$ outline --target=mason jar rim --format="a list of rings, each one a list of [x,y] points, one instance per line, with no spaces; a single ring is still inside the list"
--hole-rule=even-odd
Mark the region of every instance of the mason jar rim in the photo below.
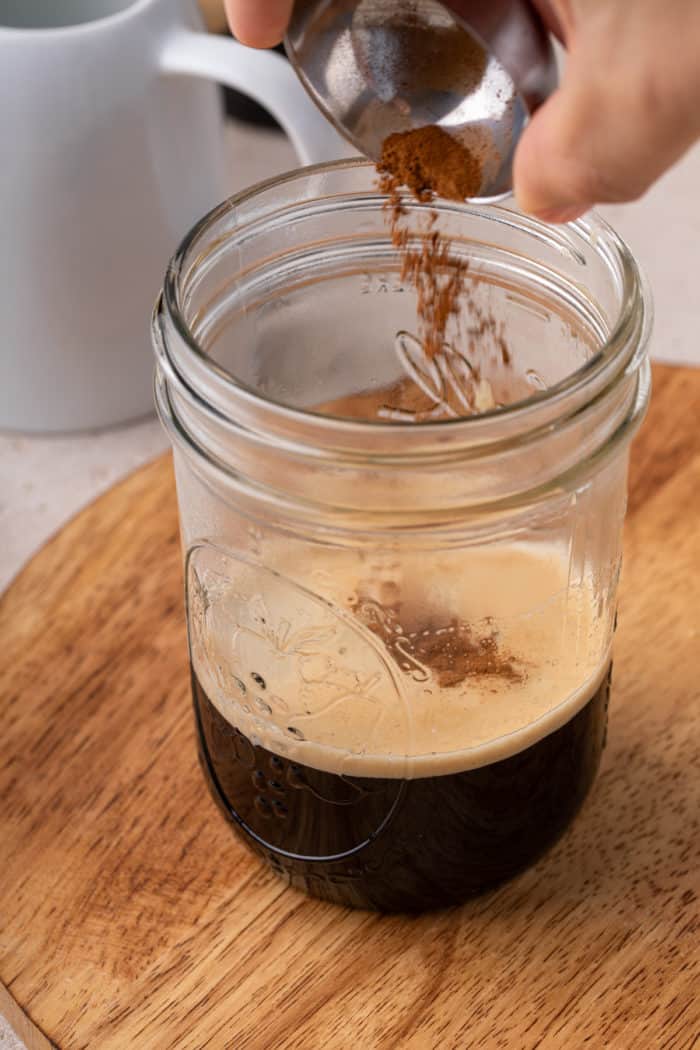
[[[215,361],[201,346],[190,328],[181,305],[181,281],[183,264],[189,253],[222,218],[267,192],[301,179],[356,169],[373,169],[374,165],[363,158],[352,158],[306,166],[271,177],[233,195],[211,210],[189,230],[169,262],[156,312],[163,308],[193,361],[214,379],[251,406],[259,405],[279,418],[327,429],[337,424],[357,434],[410,433],[414,439],[418,432],[429,440],[431,435],[460,432],[466,441],[491,424],[501,422],[525,422],[544,408],[562,402],[591,386],[612,366],[617,365],[610,379],[611,383],[644,355],[651,330],[653,309],[646,279],[628,246],[609,224],[594,211],[566,226],[588,236],[592,244],[604,237],[616,256],[624,277],[621,290],[621,309],[616,323],[602,345],[588,361],[556,383],[519,401],[469,416],[416,422],[397,420],[352,419],[290,405],[253,389]],[[541,236],[545,230],[550,241],[558,228],[499,204],[464,203],[453,206],[474,216],[505,223],[515,221]],[[203,408],[213,409],[202,398]],[[222,416],[218,405],[214,414]],[[300,204],[313,204],[312,198]],[[196,390],[190,393],[200,399]]]

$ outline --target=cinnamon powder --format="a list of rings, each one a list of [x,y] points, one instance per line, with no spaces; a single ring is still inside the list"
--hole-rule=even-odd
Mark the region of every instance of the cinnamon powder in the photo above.
[[[451,317],[458,314],[467,289],[467,263],[454,255],[450,240],[437,229],[438,213],[433,210],[423,231],[410,231],[401,224],[405,213],[400,190],[405,185],[421,203],[429,203],[437,195],[458,201],[477,195],[482,185],[482,167],[478,157],[436,125],[388,136],[377,168],[382,192],[387,195],[387,209],[392,241],[401,256],[401,280],[410,282],[416,291],[418,322],[424,350],[429,358],[435,358],[445,347],[446,329]],[[470,678],[494,676],[514,684],[526,677],[513,656],[501,650],[496,631],[479,636],[470,625],[454,617],[441,617],[429,611],[406,610],[398,592],[393,601],[385,603],[359,599],[351,608],[359,620],[380,639],[405,673],[431,673],[440,688],[454,688]],[[475,309],[479,333],[493,335],[499,343],[503,365],[510,365],[510,353],[494,319]],[[366,416],[368,396],[378,404],[387,391],[376,391],[370,395],[357,395],[343,403],[343,415]],[[405,380],[396,386],[405,397]],[[479,381],[478,369],[473,369],[473,383]]]
[[[365,626],[382,641],[399,666],[409,674],[429,670],[440,688],[450,688],[460,685],[468,678],[496,677],[511,683],[521,682],[526,677],[513,656],[501,650],[495,631],[478,636],[470,625],[454,617],[444,620],[437,616],[424,613],[418,616],[403,609],[399,599],[394,604],[383,605],[375,601],[359,600],[351,610]],[[402,620],[410,621],[411,627],[403,627]]]
[[[401,280],[410,282],[417,291],[417,313],[425,351],[430,359],[442,352],[445,341],[446,330],[450,317],[458,312],[464,287],[467,267],[465,263],[450,258],[450,243],[434,228],[422,236],[419,249],[409,249],[403,231],[392,237],[394,244],[401,248]],[[431,216],[431,227],[435,223],[437,216]]]
[[[482,180],[482,168],[478,157],[440,127],[427,126],[407,132],[391,134],[385,141],[377,167],[380,188],[387,196],[387,207],[392,242],[401,254],[401,280],[409,282],[416,290],[418,326],[424,349],[429,358],[434,358],[442,351],[450,318],[458,313],[466,287],[467,263],[454,258],[449,240],[436,227],[438,212],[431,213],[427,228],[419,233],[419,247],[411,247],[408,229],[402,227],[403,208],[400,187],[406,186],[421,203],[428,203],[437,195],[461,201],[479,192]]]
[[[463,201],[478,194],[481,187],[483,172],[480,158],[438,125],[432,125],[390,135],[384,142],[377,170],[399,185],[407,186],[419,200],[430,200],[435,195],[448,199]]]

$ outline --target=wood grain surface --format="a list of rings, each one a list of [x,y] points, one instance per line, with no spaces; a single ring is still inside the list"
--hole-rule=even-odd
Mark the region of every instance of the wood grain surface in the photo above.
[[[609,741],[601,775],[580,817],[558,846],[536,867],[500,890],[455,910],[410,919],[341,910],[288,890],[235,840],[208,796],[197,766],[188,689],[175,497],[168,458],[140,471],[78,516],[29,564],[0,602],[0,852],[0,1008],[14,1010],[34,1050],[54,1045],[64,1050],[317,1050],[425,1050],[458,1048],[687,1050],[700,1045],[700,656],[700,371],[658,369],[652,411],[634,452]]]

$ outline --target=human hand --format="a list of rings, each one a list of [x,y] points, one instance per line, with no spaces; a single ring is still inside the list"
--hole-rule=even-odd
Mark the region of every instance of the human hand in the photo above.
[[[533,0],[550,28],[558,35],[570,53],[560,88],[535,115],[520,142],[514,162],[515,195],[523,209],[554,223],[572,220],[597,203],[634,200],[646,191],[700,136],[700,2],[694,0],[568,0]],[[225,0],[233,32],[242,42],[258,47],[273,46],[282,38],[293,6],[293,0]]]
[[[262,48],[273,47],[282,40],[293,9],[293,0],[225,0],[225,5],[232,33],[242,43],[253,47]]]
[[[555,223],[574,219],[596,203],[629,201],[640,197],[700,136],[700,3],[695,0],[533,0],[552,30],[560,37],[569,54],[561,86],[536,114],[521,140],[514,160],[515,193],[523,209]]]

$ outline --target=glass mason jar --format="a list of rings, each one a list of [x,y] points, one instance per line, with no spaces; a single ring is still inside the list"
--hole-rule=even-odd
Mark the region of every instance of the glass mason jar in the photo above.
[[[420,227],[431,209],[470,271],[469,295],[438,359],[427,360],[416,334],[416,294],[402,283],[373,169],[361,161],[306,169],[265,183],[221,205],[192,230],[171,262],[154,316],[157,406],[173,443],[185,564],[186,602],[194,704],[202,767],[214,797],[242,839],[293,885],[335,902],[389,911],[447,905],[490,888],[534,862],[566,829],[592,785],[605,740],[629,447],[649,400],[649,301],[635,261],[614,232],[594,216],[561,229],[547,226],[505,205],[410,204],[404,222]],[[464,419],[454,412],[455,396],[483,410]]]

